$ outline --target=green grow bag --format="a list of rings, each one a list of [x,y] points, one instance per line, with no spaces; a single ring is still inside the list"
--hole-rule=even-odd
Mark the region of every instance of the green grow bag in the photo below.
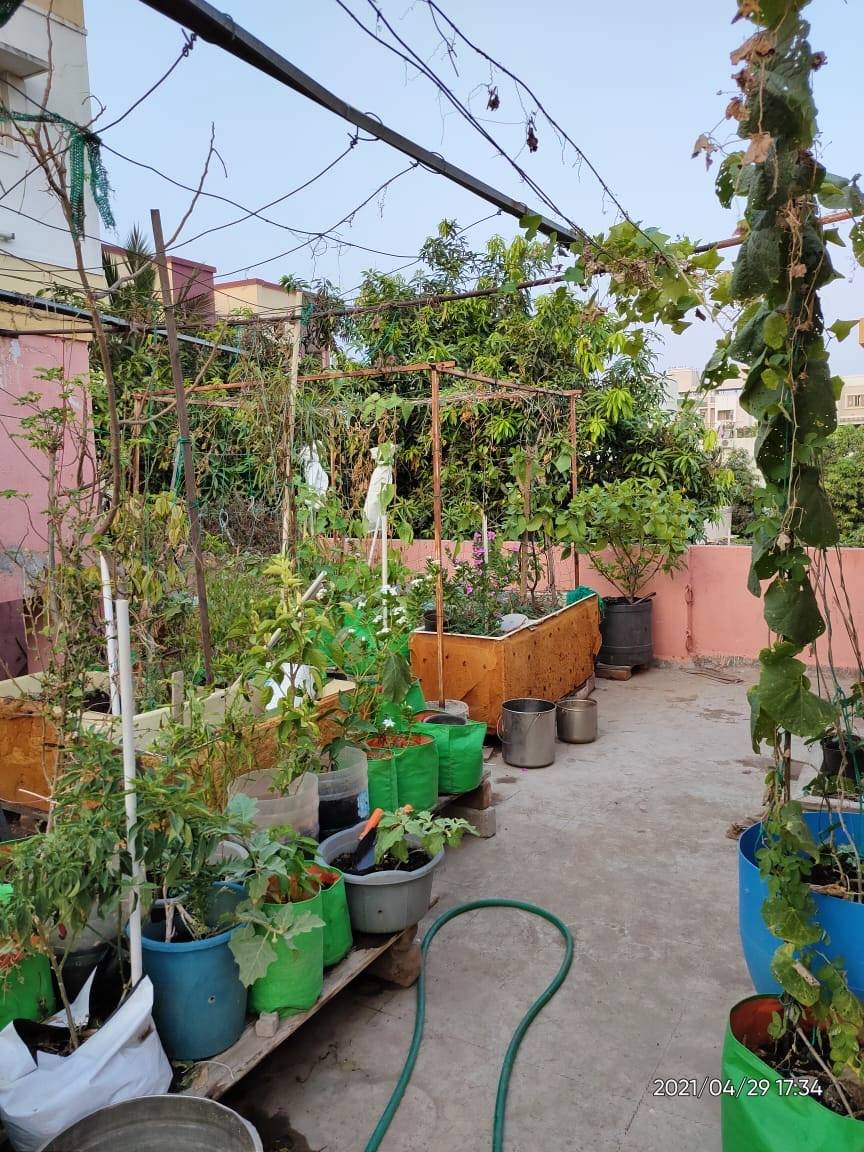
[[[416,810],[429,810],[436,804],[438,792],[438,753],[434,739],[424,734],[412,733],[401,736],[411,741],[407,746],[388,749],[379,745],[382,738],[373,738],[369,743],[373,755],[380,754],[380,759],[369,758],[369,776],[370,808],[380,807],[387,811],[409,804]],[[391,802],[387,804],[373,798],[373,770],[386,763],[390,765],[395,777],[395,804],[391,793],[388,798]],[[383,796],[383,789],[375,793]]]
[[[765,1063],[744,1044],[765,1044],[772,1013],[780,1009],[779,1000],[769,996],[755,996],[741,1002],[731,1011],[723,1048],[721,1088],[722,1152],[861,1152],[864,1147],[864,1122],[834,1113],[819,1102],[818,1098],[787,1092],[788,1079]]]
[[[370,813],[377,808],[392,812],[399,806],[396,764],[394,759],[382,749],[370,753],[368,759],[367,782]]]
[[[50,964],[46,956],[40,955],[28,955],[5,971],[0,972],[0,1031],[15,1019],[38,1021],[53,1013],[56,1009],[56,998],[52,984]]]
[[[275,944],[276,957],[265,975],[255,982],[249,990],[249,1009],[256,1014],[275,1011],[285,1014],[306,1010],[314,1005],[321,993],[323,985],[324,926],[320,926],[295,937],[291,948],[280,938]],[[323,892],[319,892],[307,899],[290,905],[297,912],[309,912],[323,920]],[[264,904],[264,909],[272,909],[280,906]]]
[[[467,792],[479,786],[483,771],[483,747],[487,726],[483,722],[469,720],[463,724],[444,724],[419,722],[412,726],[412,731],[432,737],[436,744],[439,762],[438,777],[438,793],[443,794],[455,794]]]
[[[322,889],[322,917],[325,923],[323,934],[323,964],[325,968],[340,962],[351,949],[353,942],[345,888],[344,876],[339,872],[339,880],[328,888]],[[327,865],[327,871],[338,871]]]

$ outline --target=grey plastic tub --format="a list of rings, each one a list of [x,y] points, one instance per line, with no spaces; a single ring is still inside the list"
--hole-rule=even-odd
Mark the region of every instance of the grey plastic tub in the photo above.
[[[419,922],[428,911],[431,901],[434,872],[444,859],[443,849],[423,867],[410,872],[392,871],[372,873],[366,876],[355,876],[344,874],[351,926],[359,932],[374,933],[392,933],[401,931]],[[329,864],[345,852],[353,851],[358,844],[364,824],[360,823],[354,827],[333,834],[319,845],[319,855]]]
[[[163,1152],[167,1148],[177,1152],[263,1152],[263,1145],[255,1128],[229,1108],[212,1100],[182,1095],[157,1095],[129,1100],[99,1110],[80,1120],[42,1146],[40,1152],[116,1152]]]

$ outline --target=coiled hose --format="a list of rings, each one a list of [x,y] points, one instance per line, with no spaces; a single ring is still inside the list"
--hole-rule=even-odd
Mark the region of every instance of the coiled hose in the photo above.
[[[421,946],[422,964],[417,986],[416,1010],[413,1036],[402,1072],[389,1100],[365,1148],[365,1152],[377,1152],[402,1100],[416,1063],[423,1036],[426,1003],[425,964],[427,953],[436,934],[451,920],[468,912],[486,908],[506,908],[519,910],[543,918],[556,928],[565,941],[565,953],[556,975],[530,1007],[520,1021],[510,1041],[503,1062],[497,1088],[492,1135],[492,1152],[503,1152],[506,1104],[512,1070],[519,1047],[532,1022],[561,986],[565,979],[572,963],[574,947],[573,938],[567,926],[554,914],[538,906],[520,901],[501,898],[488,898],[469,902],[451,908],[436,919],[425,933]]]

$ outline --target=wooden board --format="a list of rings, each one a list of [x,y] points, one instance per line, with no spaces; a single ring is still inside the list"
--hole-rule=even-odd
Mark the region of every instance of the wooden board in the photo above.
[[[312,1008],[304,1012],[281,1019],[273,1036],[262,1037],[257,1034],[254,1020],[249,1022],[237,1042],[230,1048],[213,1059],[196,1064],[191,1080],[182,1094],[219,1099],[270,1053],[296,1032],[328,1002],[407,934],[402,932],[382,937],[358,935],[355,939],[355,946],[345,959],[326,973],[322,993]],[[406,931],[416,936],[416,926]]]
[[[503,700],[529,696],[557,700],[585,681],[594,672],[594,658],[600,647],[598,597],[591,596],[501,637],[485,637],[448,633],[444,634],[444,674],[445,696],[466,701],[472,718],[485,721],[494,731]],[[436,635],[432,632],[416,631],[410,637],[412,670],[420,680],[426,698],[433,701],[437,695]]]
[[[54,725],[45,715],[41,704],[28,698],[0,698],[0,801],[44,811],[48,810],[47,800],[56,768],[58,734]]]

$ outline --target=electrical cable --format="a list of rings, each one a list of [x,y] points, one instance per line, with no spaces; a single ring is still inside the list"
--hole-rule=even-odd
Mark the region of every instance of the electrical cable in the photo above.
[[[521,901],[502,898],[485,898],[458,905],[446,911],[433,922],[424,935],[421,947],[422,962],[417,985],[415,1022],[411,1041],[403,1068],[389,1100],[363,1152],[377,1152],[401,1103],[415,1066],[423,1038],[426,1003],[426,957],[434,937],[450,920],[469,912],[486,908],[508,908],[526,912],[544,919],[555,927],[564,940],[565,953],[556,975],[523,1015],[507,1047],[498,1081],[493,1119],[492,1152],[503,1152],[507,1099],[513,1067],[521,1042],[535,1018],[556,993],[566,978],[573,960],[574,942],[570,930],[557,916],[542,907]]]

